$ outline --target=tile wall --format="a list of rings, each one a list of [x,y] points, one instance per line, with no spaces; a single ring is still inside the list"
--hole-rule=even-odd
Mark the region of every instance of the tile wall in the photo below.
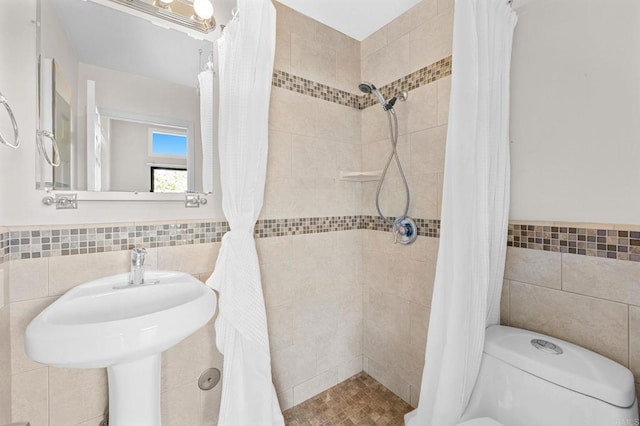
[[[398,152],[411,192],[409,215],[416,218],[439,220],[440,212],[450,85],[453,1],[423,0],[416,6],[363,41],[361,45],[362,79],[373,83],[379,87],[388,85],[388,96],[400,89],[409,91],[408,101],[396,104],[399,126]],[[419,396],[438,243],[438,238],[421,237],[411,246],[394,245],[390,233],[366,231],[363,246],[364,330],[364,370],[406,401],[416,406]],[[362,110],[362,168],[366,171],[382,170],[391,149],[387,119],[382,108],[375,104]],[[381,191],[380,206],[385,215],[395,216],[403,213],[405,194],[396,165],[392,164],[386,181]],[[362,183],[363,215],[376,215],[375,204],[376,182]],[[426,67],[438,70],[431,73],[419,72]],[[399,85],[398,80],[410,81]]]
[[[0,253],[0,424],[4,425],[11,422],[11,367],[10,338],[10,325],[9,318],[10,314],[9,297],[9,263],[4,261],[4,256]],[[0,228],[0,234],[5,234],[6,229]]]

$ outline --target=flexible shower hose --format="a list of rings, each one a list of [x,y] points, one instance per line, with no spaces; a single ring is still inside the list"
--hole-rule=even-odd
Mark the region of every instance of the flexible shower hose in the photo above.
[[[404,212],[401,218],[406,217],[409,209],[410,199],[410,190],[399,158],[397,153],[398,129],[397,117],[394,109],[392,107],[387,110],[392,149],[382,173],[379,181],[376,193],[376,208],[379,215],[382,219],[392,224],[396,221],[385,216],[381,211],[379,202],[380,192],[386,176],[389,167],[394,157],[401,177],[403,182],[406,194],[406,202]]]

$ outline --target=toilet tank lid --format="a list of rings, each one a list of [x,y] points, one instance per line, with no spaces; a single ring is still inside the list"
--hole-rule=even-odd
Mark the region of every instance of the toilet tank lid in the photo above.
[[[493,326],[486,329],[485,345],[484,352],[517,368],[555,384],[598,399],[616,406],[624,408],[630,407],[635,402],[635,392],[633,375],[628,369],[618,363],[577,345],[545,335],[521,329],[503,326]],[[538,342],[539,349],[531,343],[535,338],[551,343]],[[562,353],[556,354],[558,347]]]

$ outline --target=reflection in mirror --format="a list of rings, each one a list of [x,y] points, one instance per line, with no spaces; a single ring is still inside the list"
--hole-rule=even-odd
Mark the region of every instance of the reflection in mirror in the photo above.
[[[201,40],[181,31],[164,27],[137,16],[107,6],[108,2],[75,0],[39,0],[38,50],[40,66],[39,89],[40,130],[53,132],[59,153],[53,152],[53,142],[41,137],[41,151],[59,165],[54,167],[46,162],[40,154],[36,187],[41,188],[100,191],[177,192],[202,190],[201,164],[202,160],[198,82],[198,76],[212,53],[213,45],[210,40]]]

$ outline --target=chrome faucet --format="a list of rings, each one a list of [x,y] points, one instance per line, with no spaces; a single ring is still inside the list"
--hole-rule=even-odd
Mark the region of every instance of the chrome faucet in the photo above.
[[[145,257],[147,253],[146,249],[142,248],[134,248],[131,253],[131,268],[129,285],[140,285],[144,283],[144,272],[145,270],[144,265]]]

